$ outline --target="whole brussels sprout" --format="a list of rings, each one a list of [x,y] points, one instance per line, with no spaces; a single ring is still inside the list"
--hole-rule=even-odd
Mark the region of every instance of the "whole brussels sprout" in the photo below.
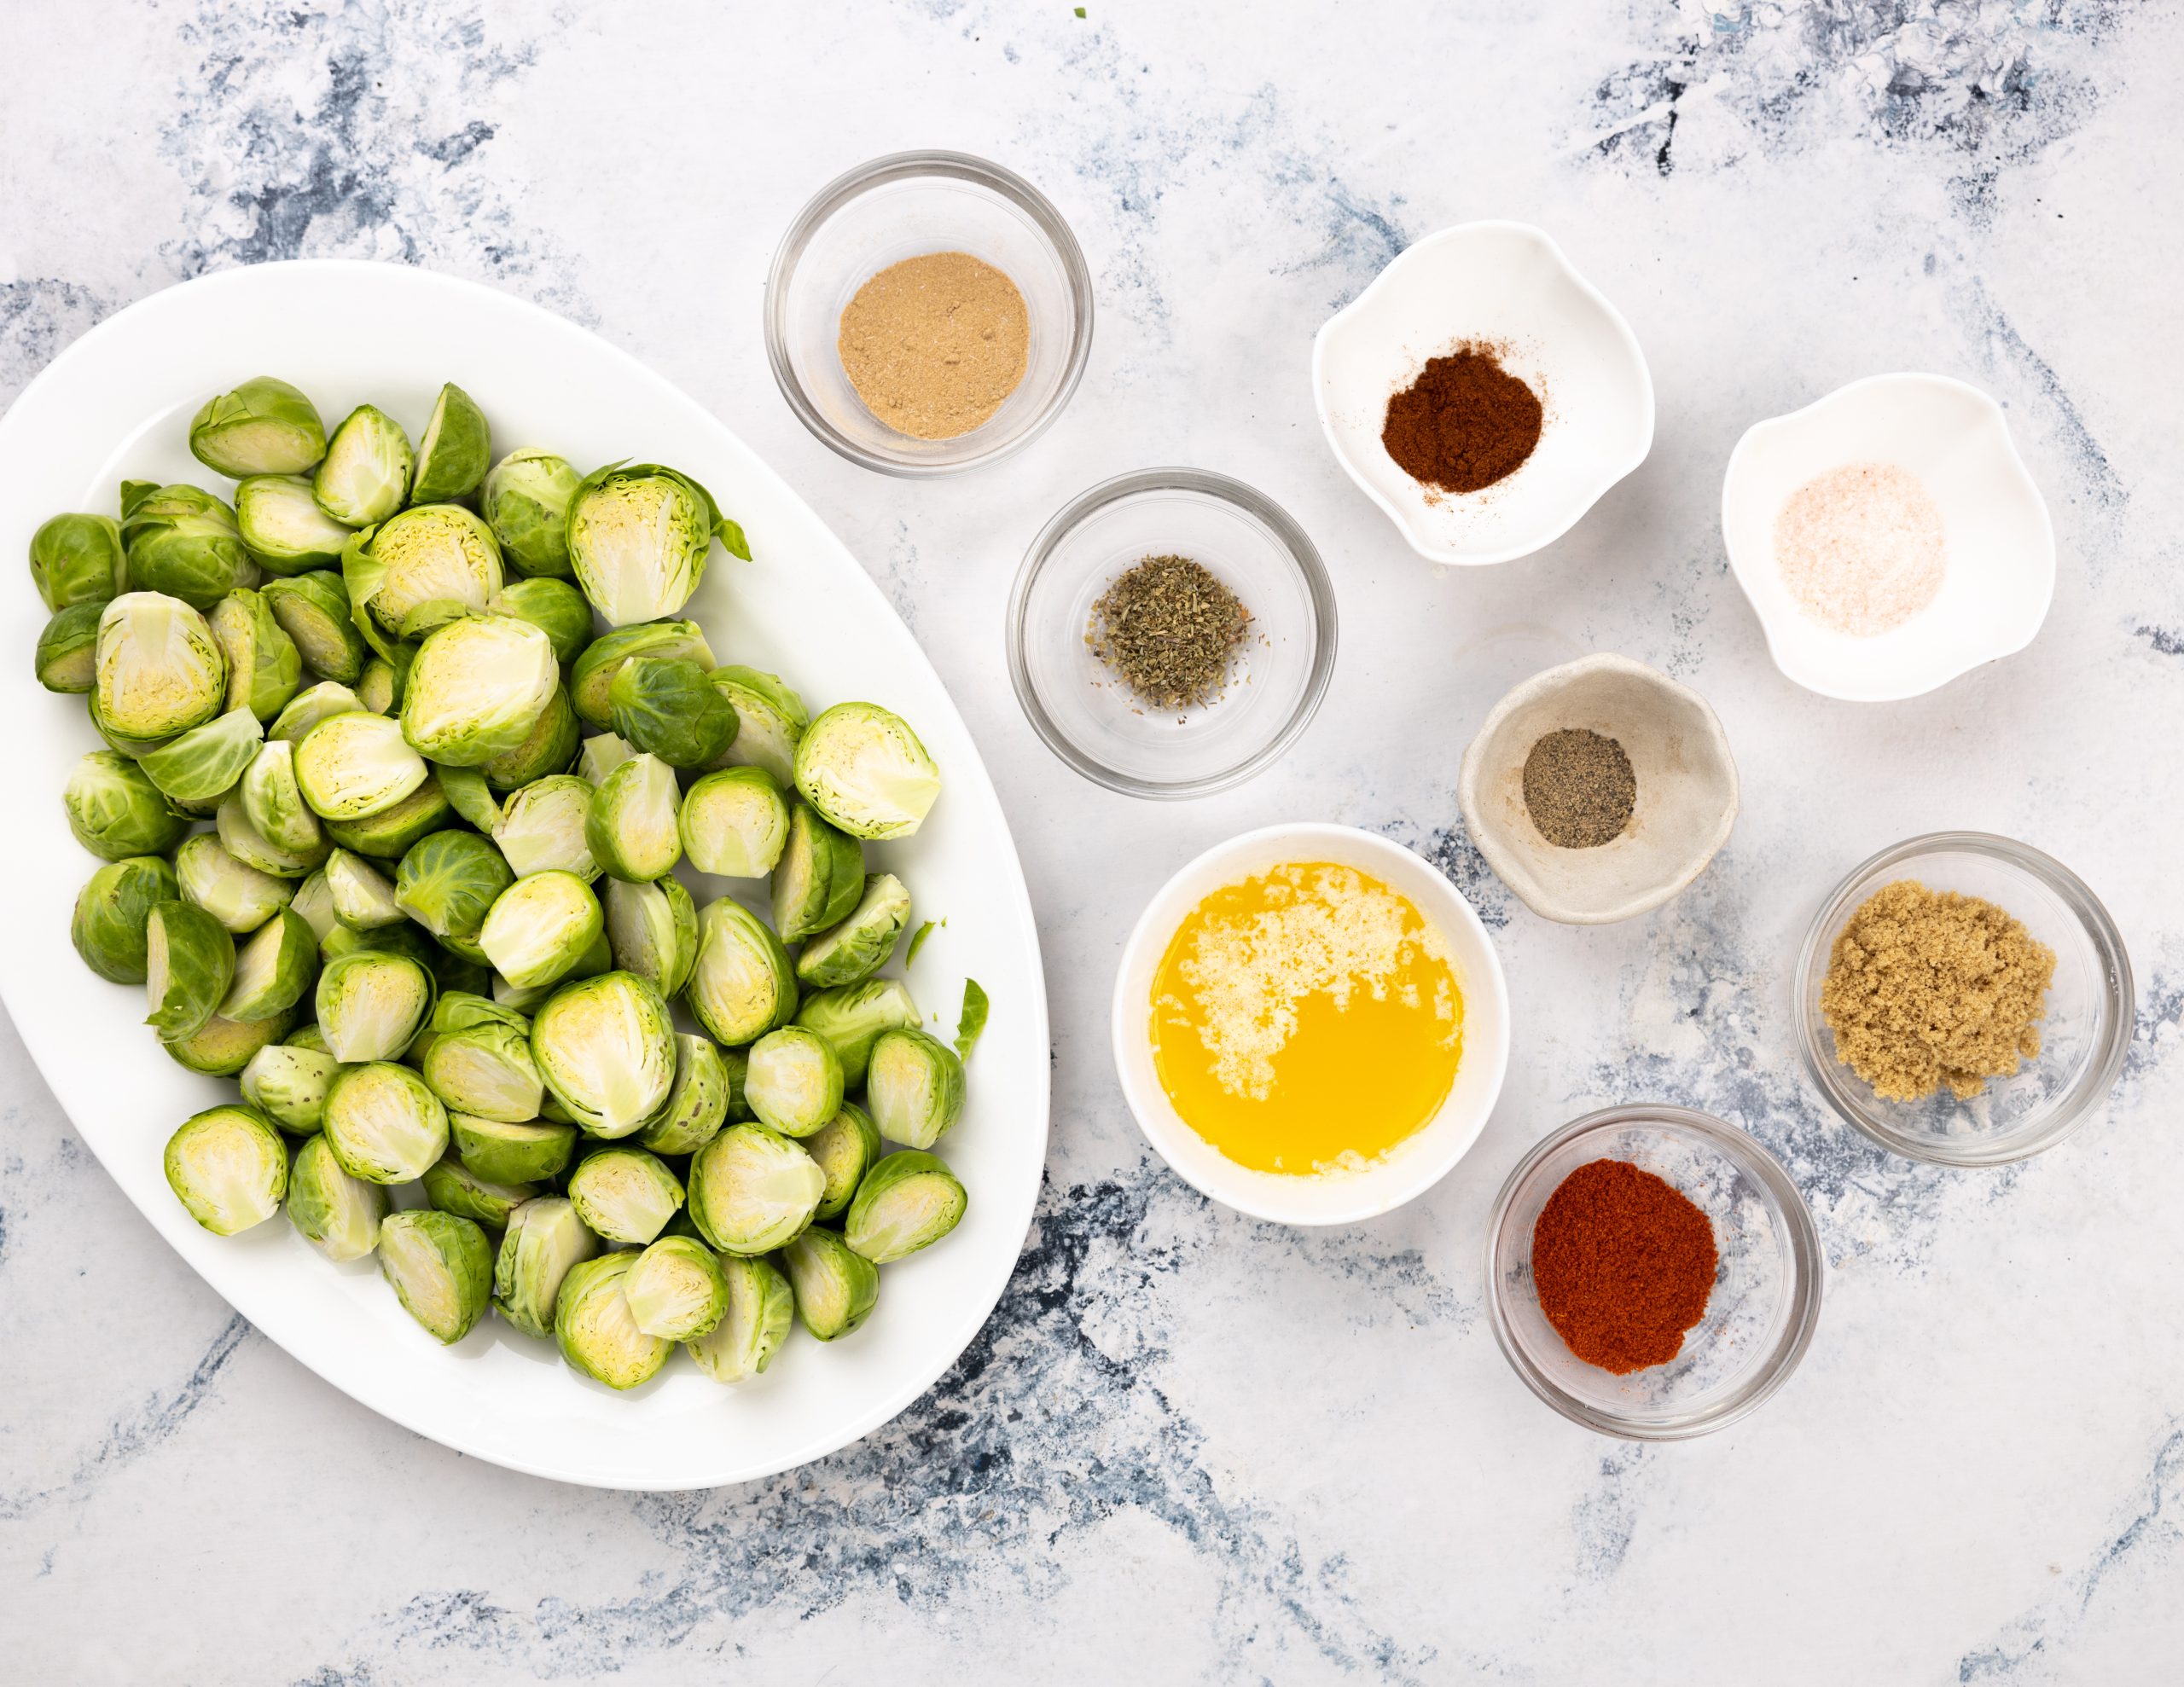
[[[604,916],[597,899],[584,879],[566,871],[548,870],[521,876],[496,900],[479,930],[478,942],[493,966],[510,984],[521,990],[551,983],[571,974],[595,943],[604,940]]]
[[[276,719],[295,695],[301,683],[302,660],[296,645],[279,623],[262,592],[244,588],[230,593],[214,606],[207,618],[209,626],[222,648],[228,669],[227,710],[247,710],[261,722]]]
[[[719,758],[723,764],[762,767],[782,786],[793,785],[795,752],[809,724],[809,715],[799,696],[778,676],[742,665],[729,665],[715,669],[709,676],[735,708],[738,725],[736,733]]]
[[[543,1338],[553,1335],[556,1302],[566,1279],[575,1268],[599,1254],[599,1239],[584,1226],[572,1204],[563,1197],[543,1196],[519,1206],[510,1216],[497,1257],[492,1302],[512,1325],[526,1334]]]
[[[129,582],[135,591],[160,593],[183,600],[199,611],[208,611],[231,589],[257,585],[260,571],[242,542],[232,509],[220,499],[196,486],[181,484],[159,488],[134,504],[118,528],[126,552]]]
[[[491,841],[468,832],[442,831],[424,837],[403,856],[393,890],[398,907],[442,942],[474,959],[486,959],[479,945],[479,934],[495,901],[514,883],[517,876],[497,848]]]
[[[915,834],[938,797],[941,782],[938,767],[909,726],[892,712],[869,703],[844,703],[827,710],[811,723],[797,746],[793,781],[806,799],[830,822],[851,836],[870,839],[894,838]]]
[[[732,703],[710,681],[701,664],[686,658],[638,656],[623,664],[609,686],[610,717],[615,733],[641,750],[677,768],[694,768],[713,762],[735,734],[736,718]]]
[[[578,1263],[564,1277],[555,1306],[555,1332],[558,1346],[568,1364],[617,1390],[635,1388],[656,1375],[675,1348],[671,1342],[646,1335],[636,1327],[621,1286],[636,1256],[634,1252],[613,1252]]]
[[[582,480],[565,458],[541,450],[520,448],[502,459],[485,477],[481,501],[483,513],[495,532],[509,565],[525,575],[566,579],[572,574],[566,534],[568,506]]]
[[[493,1272],[493,1250],[482,1229],[473,1220],[436,1209],[391,1212],[380,1221],[378,1246],[382,1272],[406,1311],[440,1343],[451,1344],[468,1334],[485,1312],[489,1302]]]
[[[175,853],[174,866],[182,899],[212,914],[230,934],[240,936],[255,931],[292,899],[293,887],[285,879],[265,872],[232,854],[215,834],[200,833],[187,838]]]
[[[877,972],[892,957],[909,920],[912,907],[907,889],[892,874],[877,874],[865,880],[864,893],[854,909],[838,924],[810,936],[797,956],[796,969],[800,983],[813,988],[827,988],[859,983]]]
[[[314,467],[326,453],[327,441],[323,424],[310,398],[293,385],[270,376],[258,376],[207,400],[194,416],[188,432],[191,454],[216,472],[239,480],[255,475],[299,474]]]
[[[241,479],[236,489],[235,508],[239,531],[244,543],[265,572],[280,577],[336,566],[353,530],[327,514],[316,501],[311,481],[299,473],[258,475]]]
[[[531,1030],[531,1050],[540,1074],[559,1103],[577,1122],[595,1135],[611,1139],[633,1134],[663,1106],[669,1096],[677,1069],[673,1024],[665,1000],[649,982],[630,972],[612,971],[559,988],[538,1010]]]
[[[224,705],[227,682],[225,659],[218,642],[199,610],[177,598],[151,591],[135,591],[111,600],[102,612],[96,649],[95,714],[102,728],[151,744],[164,741],[212,719]]]
[[[294,758],[297,782],[305,802],[323,820],[343,820],[363,818],[392,808],[423,784],[429,773],[424,760],[405,739],[400,723],[380,715],[362,712],[332,716],[312,728],[297,745]]]
[[[688,1168],[688,1193],[689,1215],[706,1240],[726,1253],[761,1255],[783,1245],[808,1226],[825,1191],[825,1174],[799,1144],[760,1124],[745,1123],[728,1127],[694,1152]]]
[[[277,622],[294,642],[305,666],[321,679],[349,687],[359,681],[370,651],[351,618],[348,593],[340,574],[331,571],[317,571],[266,582],[262,592]]]
[[[432,761],[455,766],[478,766],[522,746],[559,687],[559,670],[549,636],[536,625],[511,617],[481,617],[452,620],[426,637],[413,664],[403,698],[402,729],[412,746]]]
[[[49,690],[63,694],[89,693],[96,685],[97,628],[104,604],[86,602],[70,606],[55,614],[41,634],[35,649],[35,674],[40,684]]]
[[[658,879],[671,872],[681,856],[682,846],[677,824],[679,793],[673,769],[656,757],[642,753],[616,768],[594,794],[586,818],[584,838],[593,859],[610,877],[637,882]]]
[[[700,583],[716,535],[733,554],[749,559],[740,527],[722,517],[710,493],[688,476],[658,464],[608,465],[583,480],[571,499],[567,518],[567,542],[574,575],[586,595],[613,627],[653,621],[677,614]]]
[[[760,878],[774,871],[789,842],[790,809],[781,788],[769,771],[755,766],[733,768],[707,774],[691,785],[678,814],[678,829],[687,856],[700,872],[729,877]]]
[[[799,1319],[813,1336],[823,1341],[836,1340],[859,1327],[876,1305],[880,1284],[876,1266],[850,1249],[839,1232],[813,1226],[784,1245],[781,1261],[790,1282]]]
[[[95,514],[64,513],[49,518],[33,534],[28,551],[33,583],[49,611],[55,613],[76,606],[103,604],[128,589],[126,559],[118,525],[112,518]]]
[[[714,659],[703,631],[694,621],[666,620],[613,629],[592,641],[575,661],[568,685],[577,713],[585,723],[603,730],[611,724],[611,684],[625,663],[638,657],[694,659],[710,668]]]
[[[180,899],[180,889],[172,867],[159,856],[142,855],[113,861],[96,871],[78,896],[71,926],[72,941],[81,958],[99,976],[118,984],[142,984],[146,982],[148,918],[154,907]]]
[[[788,1281],[769,1259],[723,1255],[718,1260],[728,1291],[722,1318],[706,1336],[686,1344],[686,1348],[702,1371],[717,1383],[732,1385],[764,1372],[793,1326],[794,1301]]]
[[[290,1172],[286,1210],[295,1230],[328,1259],[341,1264],[369,1255],[377,1246],[380,1225],[388,1211],[389,1199],[383,1186],[352,1176],[341,1165],[325,1137],[314,1133],[299,1149]]]
[[[215,803],[236,786],[263,740],[263,725],[248,708],[233,709],[141,756],[138,765],[170,801],[181,805]]]
[[[231,1236],[260,1223],[278,1211],[288,1188],[288,1162],[286,1148],[271,1124],[250,1107],[228,1104],[193,1115],[170,1137],[164,1155],[166,1178],[183,1206],[200,1226],[218,1235]]]
[[[607,931],[616,967],[646,978],[669,998],[681,992],[694,964],[697,944],[697,914],[688,890],[671,874],[654,882],[636,883],[617,879],[608,880],[603,901]]]
[[[747,1043],[796,1017],[798,994],[793,965],[779,938],[753,914],[730,898],[723,897],[700,912],[698,954],[686,987],[686,1000],[701,1025],[718,1042],[729,1047]]]
[[[415,506],[354,539],[344,554],[343,572],[354,615],[368,641],[386,658],[390,640],[414,636],[409,617],[430,606],[454,605],[470,613],[482,614],[505,581],[502,562],[492,532],[477,515],[460,506],[443,503]]]
[[[113,750],[89,752],[78,762],[63,789],[62,800],[72,832],[83,848],[106,861],[167,853],[189,831],[189,820],[172,812],[158,786],[137,762]]]
[[[443,386],[417,448],[410,500],[418,505],[458,501],[468,498],[485,478],[491,459],[490,433],[486,419],[474,401],[459,387],[451,383]]]
[[[366,403],[357,408],[337,426],[313,475],[313,494],[322,510],[334,520],[355,529],[384,522],[400,510],[408,496],[414,460],[408,438],[400,426],[374,406]]]
[[[585,841],[585,828],[594,794],[592,785],[577,775],[560,774],[540,779],[517,790],[504,804],[491,836],[518,876],[553,869],[572,872],[589,883],[599,878],[600,871]]]
[[[591,641],[594,612],[581,593],[566,580],[540,577],[512,580],[494,597],[491,606],[494,613],[517,617],[540,628],[550,638],[557,662],[572,663]]]

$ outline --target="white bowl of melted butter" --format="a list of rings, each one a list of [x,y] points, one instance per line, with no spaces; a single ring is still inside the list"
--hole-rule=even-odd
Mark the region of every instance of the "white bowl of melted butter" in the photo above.
[[[1207,851],[1176,872],[1145,909],[1127,944],[1115,984],[1111,1024],[1115,1061],[1126,1102],[1153,1147],[1177,1174],[1211,1199],[1260,1219],[1302,1226],[1356,1223],[1399,1207],[1438,1183],[1476,1142],[1502,1091],[1509,1048],[1508,996],[1498,956],[1477,913],[1443,875],[1409,850],[1374,833],[1334,824],[1300,823],[1246,832]]]

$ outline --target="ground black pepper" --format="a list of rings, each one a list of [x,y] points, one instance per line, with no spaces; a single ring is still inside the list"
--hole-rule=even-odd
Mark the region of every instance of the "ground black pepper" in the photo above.
[[[1118,577],[1095,605],[1085,641],[1093,652],[1141,701],[1161,710],[1187,709],[1211,702],[1223,689],[1234,652],[1244,637],[1251,616],[1233,591],[1202,565],[1180,554],[1145,558]]]
[[[1545,734],[1533,744],[1524,765],[1521,784],[1526,809],[1535,826],[1549,843],[1561,848],[1583,849],[1604,845],[1624,832],[1634,809],[1637,786],[1629,757],[1618,741],[1587,729],[1562,729]]]

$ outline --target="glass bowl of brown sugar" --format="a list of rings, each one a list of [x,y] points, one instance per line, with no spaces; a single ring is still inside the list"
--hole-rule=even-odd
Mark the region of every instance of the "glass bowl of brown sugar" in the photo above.
[[[1908,839],[1862,862],[1823,902],[1805,938],[1795,973],[1801,1052],[1814,1084],[1845,1121],[1891,1153],[1966,1168],[2004,1164],[2042,1152],[2065,1139],[2104,1104],[2122,1071],[2135,1028],[2132,968],[2120,933],[2100,901],[2080,878],[2038,849],[1997,835],[1940,832]]]
[[[1809,1209],[1783,1167],[1751,1135],[1715,1117],[1676,1105],[1635,1104],[1593,1112],[1560,1128],[1534,1147],[1508,1176],[1490,1219],[1486,1255],[1489,1311],[1498,1344],[1525,1385],[1565,1417],[1600,1433],[1637,1441],[1677,1441],[1711,1432],[1744,1417],[1773,1395],[1793,1372],[1810,1342],[1820,1311],[1824,1270],[1819,1235]]]
[[[775,253],[767,285],[764,328],[769,362],[787,403],[816,438],[845,457],[879,472],[906,477],[944,476],[990,463],[1021,448],[1054,420],[1075,390],[1089,358],[1093,324],[1092,278],[1079,246],[1054,206],[1029,183],[999,165],[962,154],[920,151],[878,158],[827,184],[792,223]]]

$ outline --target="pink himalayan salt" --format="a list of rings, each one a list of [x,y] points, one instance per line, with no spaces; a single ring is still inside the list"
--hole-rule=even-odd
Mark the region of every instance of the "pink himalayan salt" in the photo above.
[[[1938,510],[1915,475],[1894,464],[1862,461],[1832,469],[1797,489],[1775,519],[1774,549],[1784,583],[1802,610],[1832,629],[1856,636],[1872,636],[1893,629],[1927,606],[1940,591],[1946,565],[1943,525]]]

